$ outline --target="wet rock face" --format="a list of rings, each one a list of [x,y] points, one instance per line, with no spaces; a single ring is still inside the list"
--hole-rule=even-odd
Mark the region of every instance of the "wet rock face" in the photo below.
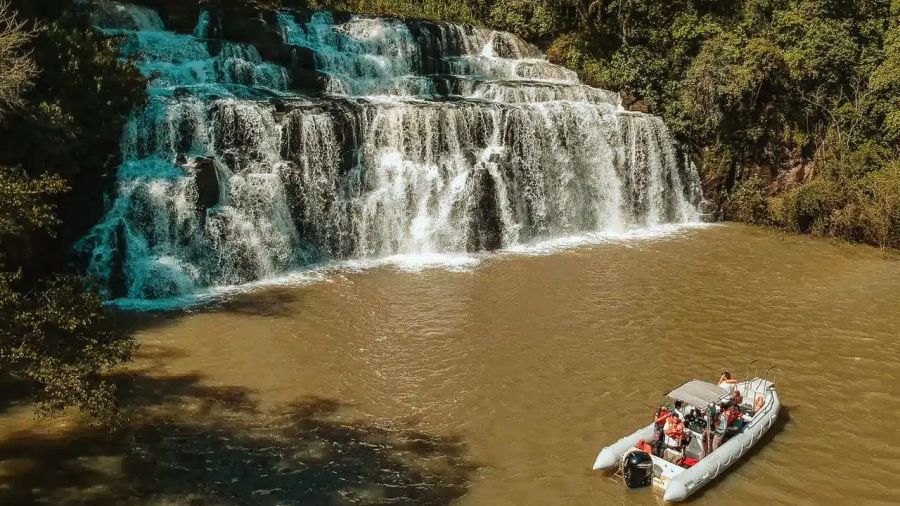
[[[657,117],[625,111],[616,93],[583,86],[572,71],[546,62],[534,47],[510,35],[469,26],[305,11],[268,10],[243,2],[221,2],[216,9],[200,11],[193,30],[167,31],[179,24],[176,4],[159,0],[166,19],[148,8],[106,4],[91,16],[100,32],[123,38],[123,56],[132,57],[149,81],[149,104],[132,115],[122,141],[124,163],[118,174],[118,191],[102,222],[81,242],[90,260],[89,274],[113,297],[156,298],[184,295],[213,286],[248,282],[323,261],[424,254],[489,251],[553,237],[694,219],[700,190],[695,170],[681,160],[669,131]]]
[[[257,49],[264,59],[271,60],[277,60],[281,52],[282,40],[271,12],[255,12],[244,9],[227,9],[222,12],[222,30],[224,39],[251,44]]]
[[[115,298],[127,296],[128,292],[127,281],[127,276],[124,263],[127,256],[127,240],[125,226],[125,222],[120,222],[115,228],[115,250],[111,267],[110,288],[110,295]]]
[[[318,71],[315,66],[315,56],[312,50],[305,47],[283,44],[280,48],[278,61],[288,69],[292,88],[299,92],[310,94],[318,94],[327,88],[327,76]]]
[[[470,217],[467,244],[467,251],[471,252],[484,251],[492,251],[502,248],[502,222],[500,218],[500,212],[497,193],[497,186],[488,170],[482,169],[475,172],[472,183],[475,191],[478,196],[475,200],[473,208],[469,213]]]
[[[630,94],[622,94],[622,103],[626,110],[634,112],[646,113],[650,113],[650,108],[648,104],[643,101],[638,99]]]
[[[150,8],[159,13],[167,28],[180,33],[189,33],[194,30],[201,8],[209,7],[213,3],[203,0],[134,0],[132,3]]]
[[[220,182],[217,168],[214,161],[209,158],[201,158],[195,161],[195,178],[198,194],[198,207],[202,213],[218,204],[220,200]]]

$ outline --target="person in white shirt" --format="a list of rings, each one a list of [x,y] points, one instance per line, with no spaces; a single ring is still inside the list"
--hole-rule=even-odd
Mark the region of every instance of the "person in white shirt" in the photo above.
[[[731,373],[728,371],[724,371],[720,377],[718,384],[719,387],[724,389],[729,392],[733,392],[737,381],[736,379],[733,379]]]

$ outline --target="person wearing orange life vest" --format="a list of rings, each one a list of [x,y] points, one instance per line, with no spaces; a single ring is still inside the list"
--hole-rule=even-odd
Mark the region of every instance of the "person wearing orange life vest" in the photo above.
[[[728,417],[728,434],[733,435],[739,433],[743,428],[744,424],[752,420],[752,416],[744,414],[738,406],[733,404],[727,409]]]
[[[669,408],[665,405],[661,405],[657,410],[655,416],[655,425],[662,427],[670,415]]]
[[[684,423],[677,413],[673,413],[667,420],[664,430],[666,448],[672,452],[665,452],[663,456],[666,460],[677,464],[683,456],[683,451],[685,434]]]
[[[664,433],[666,437],[666,445],[668,448],[680,451],[681,449],[685,434],[684,429],[684,423],[677,413],[672,413],[666,421],[664,428]]]
[[[733,426],[737,420],[741,418],[742,414],[738,406],[732,403],[727,409],[728,416],[727,419],[729,426]]]

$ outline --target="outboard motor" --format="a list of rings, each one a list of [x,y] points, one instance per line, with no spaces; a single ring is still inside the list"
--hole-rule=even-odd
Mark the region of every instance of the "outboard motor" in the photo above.
[[[624,456],[622,465],[623,467],[623,474],[625,483],[628,488],[638,488],[648,486],[651,484],[653,476],[653,464],[651,456],[647,453],[639,450],[633,450]]]

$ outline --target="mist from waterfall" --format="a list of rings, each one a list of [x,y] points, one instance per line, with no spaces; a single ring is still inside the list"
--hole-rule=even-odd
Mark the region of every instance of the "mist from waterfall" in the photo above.
[[[695,168],[682,156],[664,123],[655,116],[624,111],[616,93],[583,86],[572,71],[547,63],[537,49],[509,34],[460,25],[355,16],[338,23],[330,12],[278,12],[276,25],[285,52],[310,59],[319,92],[297,92],[310,86],[287,66],[265,60],[253,46],[214,39],[216,17],[203,11],[192,35],[167,31],[157,12],[141,7],[101,1],[91,19],[103,33],[124,37],[121,56],[133,58],[149,80],[149,105],[134,113],[123,135],[118,189],[105,217],[78,245],[89,256],[88,274],[104,288],[109,298],[152,299],[180,296],[215,286],[249,283],[324,261],[512,249],[543,240],[597,232],[618,232],[698,220],[699,182]]]

